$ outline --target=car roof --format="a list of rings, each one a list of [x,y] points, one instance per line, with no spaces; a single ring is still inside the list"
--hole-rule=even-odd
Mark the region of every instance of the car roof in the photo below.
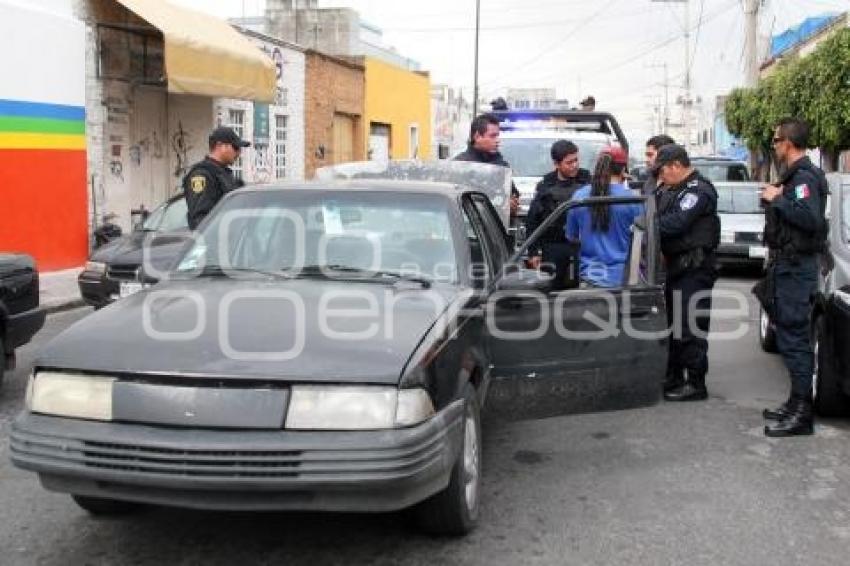
[[[341,191],[362,192],[392,192],[397,193],[401,191],[409,193],[430,194],[436,194],[454,198],[460,193],[471,192],[481,192],[470,186],[443,182],[434,182],[379,179],[355,179],[353,180],[314,181],[274,183],[252,185],[241,188],[238,192],[265,192],[269,191],[284,192],[288,191],[323,192]]]

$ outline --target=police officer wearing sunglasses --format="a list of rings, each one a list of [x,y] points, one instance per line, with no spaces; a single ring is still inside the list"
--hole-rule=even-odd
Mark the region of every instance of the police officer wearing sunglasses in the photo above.
[[[777,159],[782,165],[783,172],[778,185],[763,185],[761,195],[766,221],[764,239],[770,250],[768,272],[770,296],[762,299],[776,327],[777,347],[790,374],[791,390],[788,400],[777,409],[766,409],[763,414],[766,419],[774,422],[765,427],[765,435],[773,437],[813,434],[812,393],[814,357],[810,333],[811,302],[818,285],[819,256],[826,249],[827,224],[825,213],[828,186],[824,173],[812,163],[805,153],[809,139],[809,126],[802,119],[788,118],[779,122],[775,130],[773,144]]]

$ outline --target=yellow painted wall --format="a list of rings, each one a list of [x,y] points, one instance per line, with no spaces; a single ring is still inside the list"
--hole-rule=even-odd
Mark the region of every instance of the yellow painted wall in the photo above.
[[[430,78],[426,75],[406,70],[373,58],[365,58],[365,101],[363,129],[365,136],[365,148],[369,147],[370,124],[374,122],[391,125],[390,155],[391,159],[406,159],[410,157],[409,126],[413,124],[418,125],[419,135],[419,144],[418,159],[431,158],[431,149]]]

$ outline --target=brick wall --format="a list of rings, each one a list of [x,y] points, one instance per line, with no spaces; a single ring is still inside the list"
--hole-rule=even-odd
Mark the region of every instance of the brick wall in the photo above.
[[[354,118],[354,132],[353,147],[355,160],[365,160],[363,112],[364,106],[365,68],[360,64],[322,54],[311,50],[306,52],[305,113],[305,174],[307,178],[312,178],[317,168],[332,164],[333,146],[333,122],[335,114],[342,114]]]

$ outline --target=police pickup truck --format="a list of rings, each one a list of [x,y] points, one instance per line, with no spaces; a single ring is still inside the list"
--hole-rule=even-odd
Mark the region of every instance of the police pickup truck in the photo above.
[[[578,146],[580,167],[592,171],[598,154],[603,147],[614,144],[619,145],[628,151],[628,142],[616,119],[611,113],[561,110],[506,110],[492,112],[500,119],[501,139],[500,151],[512,169],[514,182],[520,194],[520,202],[516,225],[523,226],[538,183],[543,176],[553,170],[553,163],[550,156],[551,145],[557,140],[564,139],[571,141]],[[524,237],[520,232],[517,239],[521,241]]]

